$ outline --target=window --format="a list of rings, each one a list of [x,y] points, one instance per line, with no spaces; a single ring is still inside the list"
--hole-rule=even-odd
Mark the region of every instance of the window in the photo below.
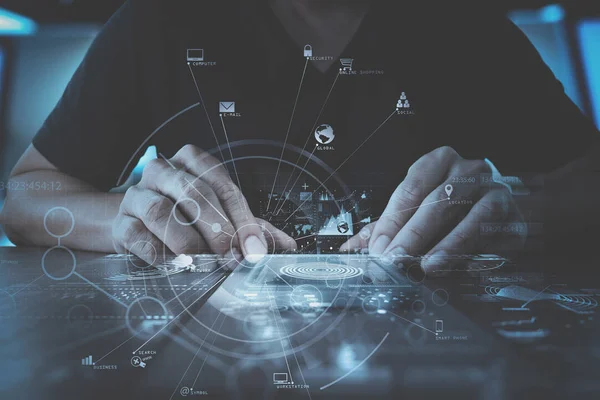
[[[594,119],[598,128],[600,129],[600,72],[600,41],[597,39],[600,34],[600,19],[587,19],[579,23],[578,28],[578,34],[588,86],[588,88],[594,114]]]
[[[1,43],[0,44],[0,116],[2,116],[4,93],[3,88],[4,90],[4,81],[5,75],[4,71],[5,59],[5,50]],[[2,124],[3,122],[0,118],[0,132],[2,129]],[[2,139],[1,134],[0,136],[0,144]]]

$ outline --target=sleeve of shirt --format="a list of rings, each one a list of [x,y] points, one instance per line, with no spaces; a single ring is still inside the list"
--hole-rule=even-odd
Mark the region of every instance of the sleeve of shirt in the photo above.
[[[102,190],[107,190],[115,186],[118,178],[141,139],[137,138],[140,134],[136,128],[136,79],[134,59],[132,27],[132,2],[127,2],[109,21],[97,36],[67,87],[62,97],[33,140],[33,146],[62,172],[83,180]]]
[[[504,175],[550,172],[584,155],[591,145],[597,142],[600,136],[593,124],[566,95],[563,87],[526,36],[501,13],[483,12],[476,18],[472,13],[464,27],[459,29],[458,41],[453,47],[459,49],[455,55],[469,61],[460,65],[465,69],[457,73],[466,86],[456,85],[454,90],[465,89],[461,97],[464,101],[459,107],[468,122],[468,140],[474,144],[473,148],[484,150],[483,154],[475,154],[479,158],[489,158]]]

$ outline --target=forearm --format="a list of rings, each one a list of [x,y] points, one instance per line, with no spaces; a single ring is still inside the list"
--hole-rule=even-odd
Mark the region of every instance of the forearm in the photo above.
[[[11,178],[7,197],[4,208],[0,214],[0,220],[9,238],[18,245],[53,246],[58,245],[58,236],[62,236],[68,232],[73,224],[73,230],[67,235],[60,238],[60,244],[73,249],[107,252],[115,252],[112,242],[112,223],[119,209],[123,194],[100,192],[80,180],[56,171],[47,170],[24,173]],[[29,187],[29,182],[54,182],[53,190],[38,190]],[[60,209],[49,212],[55,207],[64,207],[73,215],[73,219],[67,211]]]

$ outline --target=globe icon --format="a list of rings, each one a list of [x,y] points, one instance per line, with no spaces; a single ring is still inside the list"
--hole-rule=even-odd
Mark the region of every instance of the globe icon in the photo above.
[[[330,125],[326,124],[322,124],[317,127],[315,131],[315,138],[317,142],[321,144],[326,145],[330,143],[334,140],[335,137],[333,129]]]

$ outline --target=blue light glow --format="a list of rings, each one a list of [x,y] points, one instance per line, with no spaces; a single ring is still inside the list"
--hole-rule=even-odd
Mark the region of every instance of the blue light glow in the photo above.
[[[582,57],[584,69],[589,90],[590,101],[595,122],[597,127],[600,128],[600,42],[598,39],[600,36],[600,19],[595,19],[591,20],[585,20],[580,22],[577,27],[577,31]]]
[[[5,236],[1,226],[0,227],[0,247],[14,247],[14,244]],[[0,210],[2,210],[3,204],[3,199],[0,198]]]
[[[156,147],[154,146],[149,146],[145,153],[140,159],[138,163],[134,169],[134,174],[141,174],[144,168],[149,161],[157,158],[157,154]]]
[[[543,22],[550,23],[554,23],[563,20],[565,13],[564,9],[559,5],[555,4],[553,5],[549,5],[544,7],[540,9],[540,17]]]
[[[344,342],[340,347],[337,357],[337,365],[342,371],[346,371],[350,370],[356,366],[358,362],[354,348],[350,345]]]
[[[2,110],[2,105],[1,101],[3,96],[3,85],[4,69],[3,71],[4,63],[4,50],[1,46],[0,49],[0,110]],[[2,121],[0,121],[0,124],[2,124]]]
[[[578,107],[583,110],[583,98],[577,80],[574,61],[567,36],[567,29],[563,20],[565,12],[561,6],[551,5],[535,10],[519,10],[509,13],[510,18],[528,38],[535,47],[554,74],[563,84],[565,92]]]
[[[4,51],[0,46],[0,101],[2,98],[2,79],[3,75],[4,57]],[[1,226],[0,228],[0,247],[11,246],[13,246],[11,242],[5,237],[2,231]],[[3,200],[0,196],[0,210],[2,209],[3,205]],[[0,102],[0,111],[2,106]],[[1,125],[2,121],[0,121]]]
[[[29,35],[34,34],[37,28],[36,23],[32,20],[28,18],[12,12],[2,8],[0,8],[0,35]]]
[[[563,7],[557,4],[553,4],[534,10],[519,10],[509,13],[509,17],[516,25],[539,24],[551,24],[561,22],[565,16],[565,11]]]
[[[15,247],[15,246],[9,239],[4,237],[5,238],[0,238],[0,247]]]

